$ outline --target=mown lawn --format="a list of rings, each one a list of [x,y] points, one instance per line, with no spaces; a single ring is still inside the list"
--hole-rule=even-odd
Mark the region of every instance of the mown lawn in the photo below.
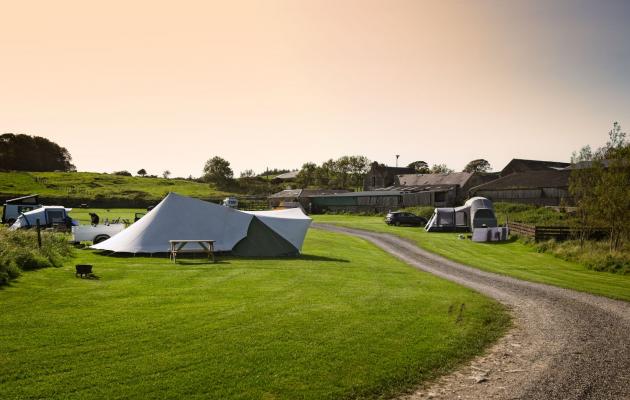
[[[308,234],[303,256],[298,259],[245,259],[223,258],[217,265],[191,259],[175,265],[163,258],[116,258],[99,255],[87,250],[77,250],[78,257],[63,268],[28,272],[0,292],[0,384],[2,399],[51,398],[129,398],[304,399],[379,398],[393,396],[453,367],[457,363],[473,356],[503,333],[510,321],[502,306],[474,292],[409,267],[361,239],[314,230]],[[74,278],[74,263],[92,263],[99,280]]]
[[[335,215],[318,215],[313,217],[315,222],[330,223],[354,228],[395,234],[413,241],[420,247],[458,262],[484,270],[531,281],[544,283],[623,300],[630,301],[630,276],[590,270],[579,264],[562,260],[549,254],[539,253],[533,248],[522,243],[514,241],[502,243],[476,243],[458,238],[459,234],[453,233],[429,233],[420,227],[391,227],[386,225],[382,217]]]
[[[25,195],[37,193],[44,197],[61,199],[70,198],[77,198],[89,200],[119,198],[127,199],[160,200],[169,192],[176,192],[182,195],[203,198],[222,197],[227,194],[207,184],[180,179],[170,179],[127,176],[88,172],[0,172],[0,194],[15,195]]]

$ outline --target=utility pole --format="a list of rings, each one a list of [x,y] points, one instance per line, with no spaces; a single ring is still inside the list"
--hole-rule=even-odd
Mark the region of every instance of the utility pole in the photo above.
[[[397,168],[398,166],[398,160],[400,156],[401,155],[396,154],[398,155],[395,155],[396,159],[396,164],[395,164]]]

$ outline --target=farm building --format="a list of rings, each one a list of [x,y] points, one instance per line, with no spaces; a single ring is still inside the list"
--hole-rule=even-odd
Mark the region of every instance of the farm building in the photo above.
[[[339,190],[317,189],[287,189],[271,195],[268,198],[269,206],[272,208],[289,208],[301,206],[305,210],[310,210],[311,204],[311,197],[323,195],[331,195],[339,193],[348,193],[350,190]]]
[[[469,195],[486,197],[494,202],[510,202],[543,205],[560,205],[562,202],[570,204],[571,202],[568,189],[571,170],[564,169],[560,170],[551,168],[544,170],[536,170],[521,172],[516,172],[487,183],[474,187],[469,190]]]
[[[314,213],[321,213],[327,211],[340,212],[381,212],[396,209],[402,207],[403,199],[403,194],[399,191],[379,190],[381,191],[368,191],[343,193],[332,195],[325,195],[313,196],[311,199],[311,211]]]
[[[377,189],[384,188],[394,185],[396,180],[396,176],[400,174],[411,174],[415,172],[414,168],[400,167],[393,167],[373,162],[370,169],[367,173],[364,179],[364,190],[369,191]]]
[[[451,187],[446,186],[442,187],[438,186],[434,186],[430,188],[396,187],[370,191],[342,193],[331,195],[319,195],[311,197],[311,211],[314,213],[319,213],[327,211],[344,212],[384,212],[405,207],[440,204],[446,204],[446,194],[450,193]]]
[[[516,159],[512,159],[503,169],[500,173],[501,177],[504,177],[513,173],[533,171],[558,170],[566,168],[570,166],[570,164],[565,162],[545,161],[536,160]]]
[[[433,192],[430,202],[414,204],[417,205],[429,205],[443,207],[452,206],[463,203],[468,196],[468,190],[473,187],[493,180],[498,178],[498,174],[492,173],[480,173],[458,172],[459,173],[437,174],[407,174],[397,175],[396,180],[397,187],[411,191],[416,191]]]

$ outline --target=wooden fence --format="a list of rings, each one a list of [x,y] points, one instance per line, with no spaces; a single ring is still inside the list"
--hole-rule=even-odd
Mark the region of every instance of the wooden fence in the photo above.
[[[532,237],[537,241],[553,239],[556,240],[566,240],[572,238],[577,238],[582,232],[586,231],[589,238],[596,239],[600,239],[606,237],[610,230],[606,228],[587,228],[583,230],[578,228],[574,228],[565,226],[540,226],[516,222],[509,222],[508,225],[511,232],[528,237]]]

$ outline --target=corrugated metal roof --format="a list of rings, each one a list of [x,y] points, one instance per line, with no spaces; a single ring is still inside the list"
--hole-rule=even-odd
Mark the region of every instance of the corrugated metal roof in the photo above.
[[[517,172],[487,183],[471,188],[471,192],[486,190],[526,189],[553,188],[566,188],[569,184],[570,170],[561,170],[550,169],[546,170],[521,172]]]
[[[332,195],[340,193],[352,193],[351,191],[343,189],[287,189],[271,195],[270,194],[269,198],[306,198],[321,195]]]
[[[372,191],[352,192],[344,193],[340,193],[332,195],[324,195],[310,196],[313,197],[370,197],[375,196],[373,197],[380,196],[399,196],[403,194],[399,191],[379,191],[376,190]]]
[[[431,185],[435,186],[442,185],[453,185],[464,186],[466,183],[474,173],[464,172],[455,172],[457,173],[441,174],[408,174],[398,175],[398,180],[400,185],[409,186],[424,186]]]
[[[510,161],[504,168],[502,172],[508,169],[514,172],[521,172],[530,171],[545,170],[553,168],[565,168],[571,164],[565,162],[549,161],[536,160],[520,159],[515,158]]]
[[[414,193],[425,192],[444,191],[451,190],[458,185],[430,185],[428,186],[391,186],[384,188],[374,189],[377,191],[399,191],[402,193]]]

